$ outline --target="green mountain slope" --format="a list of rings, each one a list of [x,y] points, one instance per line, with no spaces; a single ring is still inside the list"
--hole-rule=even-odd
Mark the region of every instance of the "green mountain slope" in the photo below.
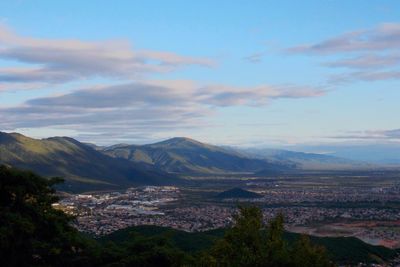
[[[27,137],[20,134],[14,133],[9,134],[0,132],[0,163],[5,164],[24,169],[32,170],[44,176],[60,176],[67,180],[63,189],[76,192],[79,191],[105,189],[116,189],[134,185],[153,184],[168,184],[174,182],[178,182],[172,176],[163,172],[151,168],[145,164],[136,164],[123,159],[116,159],[103,154],[89,146],[67,137],[56,137],[40,140]]]
[[[173,173],[196,174],[211,174],[241,172],[254,172],[266,169],[286,169],[294,166],[283,163],[272,163],[267,160],[251,158],[232,150],[206,144],[187,138],[176,137],[165,141],[153,144],[139,146],[135,145],[115,145],[101,150],[106,154],[118,158],[123,158],[135,162],[141,162],[153,165],[165,171]]]

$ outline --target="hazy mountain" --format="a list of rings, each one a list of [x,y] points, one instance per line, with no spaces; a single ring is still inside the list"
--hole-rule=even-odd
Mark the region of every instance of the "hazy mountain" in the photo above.
[[[289,161],[295,163],[298,168],[310,170],[336,170],[355,169],[359,169],[372,168],[373,166],[369,164],[358,161],[328,155],[313,153],[308,153],[277,149],[248,148],[246,149],[240,149],[241,152],[251,157],[262,159],[266,159],[272,162],[287,162]]]
[[[176,137],[159,143],[137,146],[139,145],[117,145],[103,149],[103,152],[114,157],[127,159],[134,162],[141,162],[153,165],[165,171],[174,173],[197,174],[225,173],[240,172],[256,172],[265,169],[273,168],[274,169],[286,169],[294,166],[285,162],[276,163],[272,163],[267,160],[252,158],[233,150],[225,149],[220,147],[202,143],[188,138]]]
[[[400,143],[392,142],[393,143],[381,144],[345,144],[347,143],[331,145],[299,146],[295,147],[297,150],[309,152],[320,152],[325,153],[329,155],[339,157],[346,158],[357,161],[361,161],[379,164],[396,165],[400,165]]]
[[[113,158],[102,153],[85,144],[79,142],[71,138],[65,137],[56,137],[40,140],[27,137],[17,133],[6,133],[0,132],[0,163],[31,170],[45,176],[59,176],[66,179],[66,183],[63,188],[73,191],[104,189],[113,189],[125,187],[131,185],[156,184],[163,184],[174,183],[177,181],[169,175],[161,171],[156,170],[145,164],[136,164],[126,160]]]

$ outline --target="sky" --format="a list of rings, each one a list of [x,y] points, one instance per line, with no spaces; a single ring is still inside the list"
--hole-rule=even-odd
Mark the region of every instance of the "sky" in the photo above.
[[[309,144],[400,144],[400,2],[379,0],[307,1],[182,1],[78,1],[6,0],[0,2],[0,131],[18,132],[37,138],[53,136],[70,136],[82,141],[104,145],[118,143],[149,143],[177,136],[184,136],[215,144],[242,146],[303,146]]]

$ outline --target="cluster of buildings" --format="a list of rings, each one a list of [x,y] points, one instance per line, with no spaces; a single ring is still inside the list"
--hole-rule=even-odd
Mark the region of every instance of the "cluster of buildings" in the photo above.
[[[218,202],[193,202],[187,201],[179,188],[171,186],[146,186],[148,187],[130,188],[124,192],[72,195],[61,200],[56,207],[76,216],[74,224],[79,230],[96,235],[102,235],[131,226],[142,225],[154,225],[174,228],[190,232],[203,231],[230,226],[233,221],[233,216],[237,211],[236,204],[238,200]],[[381,201],[385,200],[390,201],[399,196],[392,188],[390,192],[374,191],[368,191],[370,198],[368,199],[365,192],[360,191],[350,196],[346,193],[330,191],[325,195],[318,191],[268,190],[263,192],[264,198],[252,200],[258,202],[263,209],[264,218],[266,222],[273,218],[279,213],[283,214],[288,227],[333,221],[385,221],[400,222],[400,214],[397,209],[362,206],[348,208],[339,204],[345,202],[368,201]],[[366,238],[379,238],[389,240],[400,239],[400,231],[393,231],[388,228],[382,231],[370,229],[364,232]],[[331,207],[317,204],[323,202],[340,203]],[[270,205],[270,204],[289,203],[296,203],[296,205]],[[306,203],[317,203],[314,205],[300,205]]]
[[[312,207],[303,207],[294,206],[290,207],[285,207],[267,208],[263,209],[265,219],[268,220],[274,217],[280,212],[284,215],[286,223],[297,225],[306,225],[314,222],[335,221],[346,219],[346,220],[367,221],[400,221],[400,213],[394,209],[359,208],[334,208]]]
[[[232,209],[215,206],[208,206],[210,207],[198,208],[172,208],[163,210],[163,212],[151,213],[131,213],[123,212],[120,210],[107,210],[77,217],[75,225],[79,230],[97,235],[102,235],[131,226],[144,225],[153,225],[173,228],[190,232],[199,231],[204,231],[224,227],[232,223],[231,213]]]
[[[256,190],[264,197],[251,201],[261,202],[267,204],[297,203],[306,202],[324,202],[341,203],[348,202],[346,203],[357,202],[379,202],[400,201],[400,186],[396,186],[385,188],[342,188],[338,189],[319,187],[303,189],[289,189],[279,188],[260,190]]]
[[[166,215],[162,210],[162,207],[174,202],[180,197],[180,192],[179,188],[172,186],[146,186],[148,187],[130,188],[124,192],[99,193],[95,194],[79,194],[64,198],[60,202],[55,204],[54,207],[62,210],[68,214],[76,216],[75,225],[79,230],[97,235],[105,234],[133,225],[149,223],[144,219]]]

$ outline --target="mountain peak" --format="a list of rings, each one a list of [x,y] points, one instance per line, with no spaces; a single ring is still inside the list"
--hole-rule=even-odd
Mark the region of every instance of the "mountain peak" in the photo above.
[[[165,141],[181,142],[199,143],[202,143],[194,139],[187,137],[174,137],[172,138],[171,138]]]
[[[21,143],[31,140],[35,140],[31,138],[21,134],[20,133],[12,132],[11,133],[3,132],[0,131],[0,143],[15,142],[23,142]]]
[[[157,169],[123,160],[110,157],[70,137],[52,137],[44,139],[33,139],[17,133],[6,133],[0,132],[0,163],[25,169],[33,170],[41,175],[50,177],[56,176],[65,178],[66,182],[62,187],[67,190],[75,191],[122,188],[135,185],[155,185],[174,183],[178,182],[178,178],[173,177],[166,173]]]
[[[159,145],[168,146],[188,146],[186,145],[193,146],[205,146],[207,145],[196,140],[186,137],[175,137],[153,144],[159,146]]]
[[[187,137],[174,137],[166,140],[167,141],[173,141],[186,142],[184,141],[189,142],[199,142],[191,138]]]
[[[3,132],[0,131],[0,143],[6,142],[10,142],[15,140],[15,139],[11,134]]]
[[[75,139],[70,137],[64,136],[56,136],[54,137],[50,137],[42,140],[54,141],[59,142],[63,142],[72,143],[80,146],[80,145],[84,144]]]

